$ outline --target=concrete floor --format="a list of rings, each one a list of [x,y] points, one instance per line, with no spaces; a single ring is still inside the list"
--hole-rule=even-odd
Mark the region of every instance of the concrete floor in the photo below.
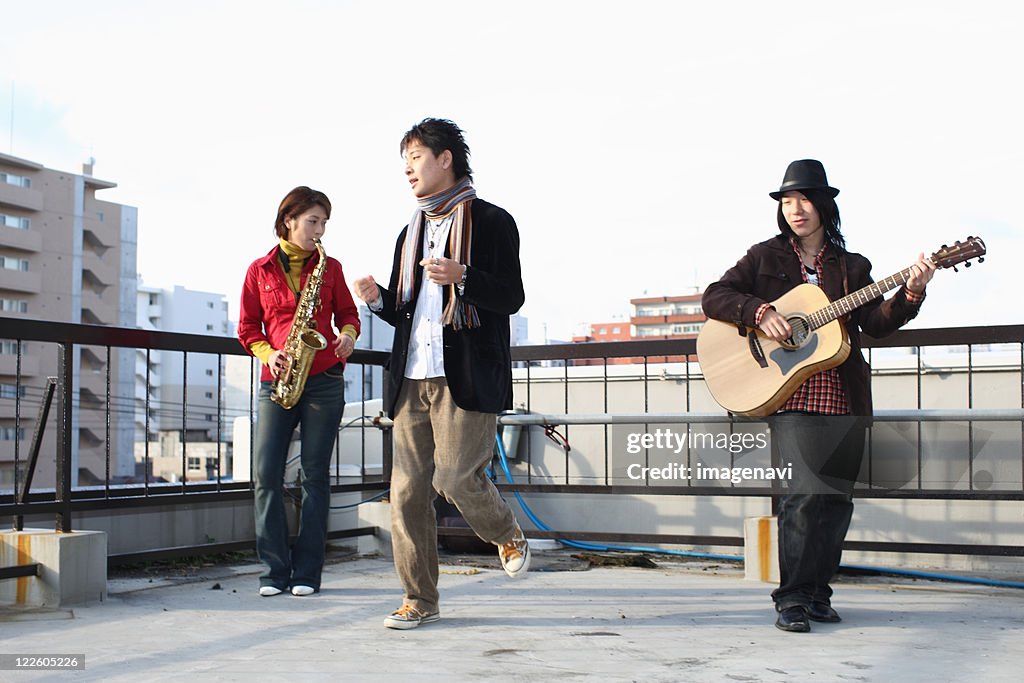
[[[0,610],[0,654],[84,653],[85,671],[0,672],[0,680],[231,681],[586,681],[1020,681],[1024,676],[1024,590],[901,579],[840,577],[833,603],[845,619],[840,624],[814,624],[811,634],[789,634],[774,629],[769,585],[744,580],[738,566],[658,561],[658,568],[587,567],[564,551],[536,554],[535,570],[519,581],[508,580],[491,559],[445,557],[441,575],[442,621],[409,631],[383,629],[382,618],[400,604],[401,591],[388,559],[366,557],[328,563],[321,594],[300,598],[287,595],[259,598],[254,564],[202,568],[188,576],[111,578],[107,602],[51,611]]]

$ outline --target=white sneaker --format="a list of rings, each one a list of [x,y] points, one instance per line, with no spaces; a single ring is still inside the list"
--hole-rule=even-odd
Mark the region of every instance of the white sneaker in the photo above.
[[[261,586],[259,589],[259,595],[263,597],[268,597],[277,595],[282,593],[282,590],[276,587],[272,586]]]
[[[508,576],[512,578],[519,578],[525,575],[530,565],[530,552],[529,545],[521,528],[517,523],[515,532],[511,540],[503,544],[498,544],[498,554],[503,568]]]
[[[315,589],[310,586],[301,584],[292,586],[291,591],[292,595],[297,596],[306,596],[314,593]]]

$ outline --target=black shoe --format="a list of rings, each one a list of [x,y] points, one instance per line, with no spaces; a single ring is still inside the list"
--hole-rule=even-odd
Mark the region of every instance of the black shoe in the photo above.
[[[810,625],[808,619],[808,611],[806,607],[799,605],[782,609],[779,613],[775,626],[781,630],[792,632],[810,632]]]
[[[812,621],[832,623],[840,622],[841,618],[837,611],[827,604],[823,602],[816,601],[812,602],[808,610],[808,616]]]

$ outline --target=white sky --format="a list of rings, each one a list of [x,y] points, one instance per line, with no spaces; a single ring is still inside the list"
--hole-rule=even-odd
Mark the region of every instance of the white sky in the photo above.
[[[466,130],[479,195],[510,210],[519,224],[531,339],[567,338],[580,324],[628,316],[630,297],[688,293],[713,281],[753,243],[775,234],[775,204],[768,198],[793,158],[822,159],[838,195],[848,246],[872,258],[876,280],[909,265],[916,255],[973,233],[984,237],[991,255],[981,267],[937,274],[915,327],[1024,323],[1012,271],[1024,244],[1024,215],[1019,190],[1024,177],[1024,10],[1014,2],[554,2],[220,2],[0,1],[0,150],[74,173],[93,155],[96,176],[119,184],[99,196],[139,208],[139,271],[147,284],[226,293],[233,317],[248,262],[270,250],[276,206],[289,189],[303,183],[325,191],[335,204],[324,247],[342,262],[349,281],[368,273],[386,282],[396,236],[414,207],[397,148],[402,133],[424,116],[450,117]]]

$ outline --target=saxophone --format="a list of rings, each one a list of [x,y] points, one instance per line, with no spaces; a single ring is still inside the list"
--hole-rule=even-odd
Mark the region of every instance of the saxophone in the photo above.
[[[314,311],[319,304],[323,275],[326,265],[326,255],[319,239],[313,239],[314,244],[319,254],[319,260],[308,279],[300,296],[289,333],[282,349],[286,357],[285,369],[272,381],[270,399],[283,408],[290,409],[300,400],[313,359],[318,351],[325,349],[328,345],[325,337],[315,329]]]

